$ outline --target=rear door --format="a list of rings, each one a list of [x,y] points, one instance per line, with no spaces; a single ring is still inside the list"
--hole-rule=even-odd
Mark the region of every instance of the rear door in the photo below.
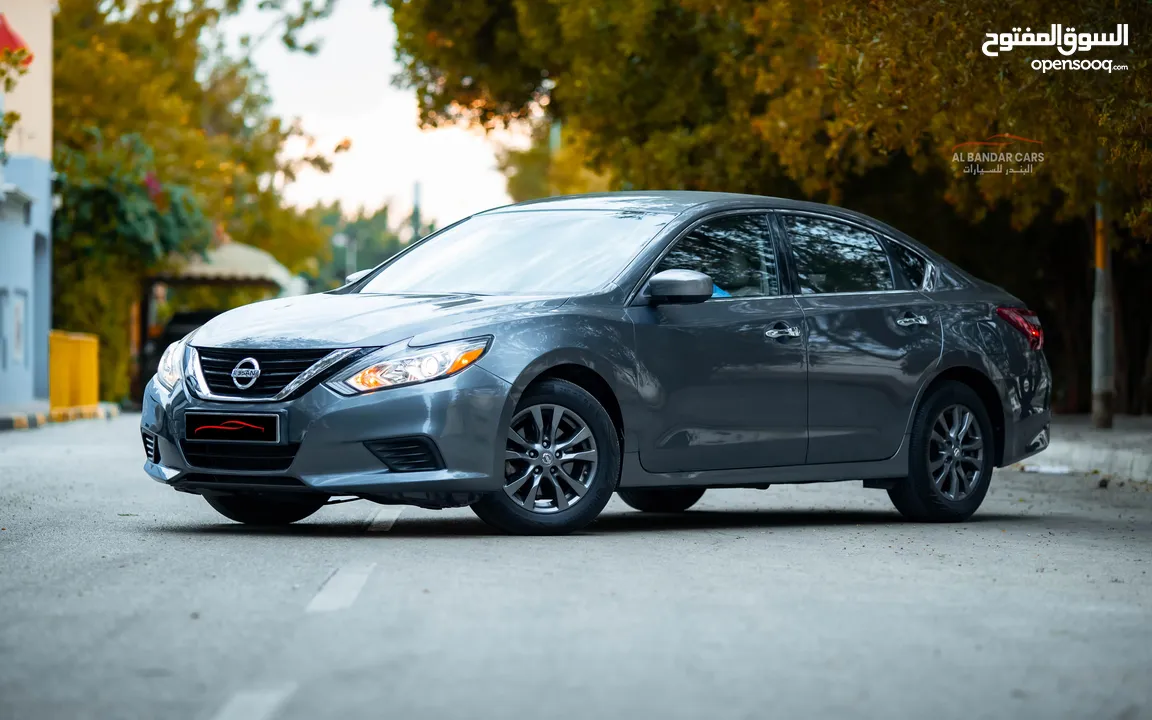
[[[798,301],[807,325],[809,434],[807,464],[879,460],[893,456],[899,449],[921,382],[938,361],[941,353],[940,321],[933,302],[905,280],[903,273],[896,269],[883,242],[870,230],[843,220],[817,214],[781,212],[777,217],[788,247]]]
[[[646,417],[636,425],[642,466],[650,472],[675,472],[794,465],[805,463],[807,436],[807,397],[802,313],[794,297],[784,293],[783,274],[773,242],[769,216],[763,213],[738,213],[707,219],[683,234],[653,270],[684,269],[707,273],[715,283],[714,296],[706,302],[686,305],[636,305],[627,310],[635,326],[638,378]]]

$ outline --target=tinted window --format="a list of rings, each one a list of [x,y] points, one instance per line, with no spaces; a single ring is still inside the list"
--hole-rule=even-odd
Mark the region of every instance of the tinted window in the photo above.
[[[669,269],[685,269],[705,273],[713,279],[714,285],[713,297],[735,297],[780,295],[779,273],[769,235],[767,216],[763,215],[733,215],[702,223],[680,240],[655,268],[657,272]]]
[[[784,220],[795,260],[802,294],[879,291],[895,289],[887,256],[877,239],[871,233],[843,223],[813,217],[785,215]]]
[[[941,268],[936,274],[936,279],[933,290],[945,290],[958,289],[964,286],[948,271]]]
[[[912,288],[917,289],[924,287],[925,276],[929,266],[927,260],[917,253],[896,242],[889,242],[888,246],[896,263]]]
[[[382,269],[359,292],[370,293],[573,294],[592,291],[612,281],[673,216],[624,211],[546,210],[480,214],[449,228],[411,249]]]

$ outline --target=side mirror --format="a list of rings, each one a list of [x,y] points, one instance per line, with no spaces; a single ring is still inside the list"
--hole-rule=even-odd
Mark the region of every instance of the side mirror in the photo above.
[[[708,275],[694,271],[682,269],[671,269],[657,273],[648,281],[648,292],[652,304],[688,304],[704,302],[712,297],[713,289],[713,281]]]
[[[372,271],[373,268],[369,268],[362,270],[358,271],[351,274],[346,277],[346,284],[351,284],[363,278]]]

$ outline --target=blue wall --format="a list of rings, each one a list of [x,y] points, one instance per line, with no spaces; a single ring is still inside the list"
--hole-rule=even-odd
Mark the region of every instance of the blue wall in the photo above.
[[[0,405],[26,405],[48,396],[48,334],[51,324],[51,170],[48,160],[26,156],[11,156],[3,169],[3,184],[15,186],[34,199],[28,211],[12,196],[0,207]],[[23,358],[16,357],[15,339],[16,309],[23,305]]]

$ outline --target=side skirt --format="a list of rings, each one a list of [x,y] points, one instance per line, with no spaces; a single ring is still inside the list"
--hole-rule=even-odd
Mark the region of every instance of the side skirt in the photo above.
[[[897,452],[890,458],[878,461],[838,463],[671,473],[652,473],[643,469],[637,452],[624,453],[620,488],[666,487],[695,487],[718,488],[728,487],[761,488],[774,484],[795,484],[901,478],[908,476],[908,456],[910,436],[906,434]]]

